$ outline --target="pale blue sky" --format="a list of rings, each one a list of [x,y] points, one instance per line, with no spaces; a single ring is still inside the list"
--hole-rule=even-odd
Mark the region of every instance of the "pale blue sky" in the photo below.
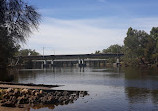
[[[45,50],[45,54],[60,54],[68,54],[87,53],[91,53],[97,50],[101,50],[108,47],[110,45],[114,44],[118,44],[122,45],[125,35],[126,37],[126,32],[129,27],[131,27],[149,32],[152,27],[158,27],[158,0],[25,0],[30,4],[36,7],[42,16],[42,20],[40,25],[39,32],[35,31],[33,35],[28,40],[27,45],[24,46],[24,48],[30,48],[35,49],[41,53],[42,53],[42,47],[46,47]]]

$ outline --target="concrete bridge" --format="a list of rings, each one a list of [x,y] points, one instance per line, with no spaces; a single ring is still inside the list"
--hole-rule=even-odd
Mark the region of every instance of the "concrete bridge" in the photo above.
[[[41,64],[41,68],[48,67],[54,67],[59,65],[62,66],[66,65],[67,66],[74,66],[72,65],[76,64],[80,67],[84,67],[88,65],[93,65],[91,64],[95,65],[96,63],[100,65],[100,64],[104,64],[105,66],[106,59],[104,58],[111,57],[116,57],[117,59],[117,63],[119,63],[119,58],[125,54],[75,54],[71,55],[47,55],[31,56],[22,56],[16,57],[22,60],[27,60],[27,61],[29,60],[33,62],[35,66],[36,65]]]
[[[23,59],[66,59],[79,58],[83,58],[81,59],[88,58],[94,58],[109,57],[119,57],[125,55],[123,54],[118,54],[120,53],[116,54],[108,53],[110,54],[79,54],[65,55],[46,55],[32,56],[17,56]]]

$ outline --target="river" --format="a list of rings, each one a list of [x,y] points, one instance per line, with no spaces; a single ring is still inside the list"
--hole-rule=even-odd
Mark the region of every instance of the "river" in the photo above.
[[[76,67],[72,68],[59,68],[43,70],[38,69],[34,70],[21,70],[16,74],[15,74],[13,82],[26,83],[45,84],[49,84],[53,85],[56,84],[61,85],[65,85],[55,89],[76,90],[86,90],[91,95],[79,99],[72,104],[67,105],[51,106],[44,107],[38,108],[31,108],[30,111],[86,111],[158,111],[158,69],[148,68],[135,68],[131,67],[123,68],[98,68],[86,67],[83,71]]]

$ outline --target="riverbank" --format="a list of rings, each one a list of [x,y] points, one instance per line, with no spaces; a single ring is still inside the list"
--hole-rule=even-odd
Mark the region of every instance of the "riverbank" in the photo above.
[[[10,110],[13,111],[12,108],[14,108],[14,110],[18,108],[26,109],[27,108],[42,105],[52,105],[53,107],[57,105],[66,105],[72,103],[78,99],[79,97],[83,97],[87,95],[88,95],[87,91],[76,91],[58,90],[54,90],[47,87],[40,87],[34,86],[36,87],[30,86],[26,86],[10,85],[4,85],[5,87],[1,87],[3,86],[1,83],[0,85],[0,107],[1,105],[0,110],[5,110],[6,108],[4,107],[10,107],[6,110]],[[8,87],[7,89],[6,86]]]
[[[0,81],[0,88],[4,89],[5,88],[19,88],[23,89],[21,88],[25,89],[23,88],[32,89],[38,89],[47,90],[51,90],[51,88],[63,86],[64,85],[51,85],[37,84],[30,83],[26,84],[22,83],[16,83],[8,82],[4,82]]]

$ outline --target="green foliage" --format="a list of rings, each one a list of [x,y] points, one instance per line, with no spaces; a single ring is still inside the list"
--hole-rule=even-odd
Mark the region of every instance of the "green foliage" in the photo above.
[[[152,63],[152,64],[156,62],[158,55],[157,57],[158,53],[158,28],[154,27],[152,29],[150,32],[150,35],[145,32],[146,31],[137,30],[133,29],[130,27],[127,32],[127,37],[125,37],[124,42],[125,51],[124,49],[125,58],[124,56],[125,61],[129,63],[129,62],[131,63],[135,62],[133,63],[142,63],[140,64],[148,63]]]
[[[20,47],[19,43],[21,42],[25,42],[26,38],[28,37],[31,32],[32,29],[36,29],[38,27],[39,21],[40,16],[32,6],[30,6],[22,1],[23,0],[0,0],[0,68],[5,67],[9,64],[9,59],[11,59]]]
[[[112,45],[107,48],[108,49],[102,49],[104,50],[100,51],[99,50],[94,53],[96,54],[108,54],[112,53],[116,54],[119,53],[123,53],[123,46],[121,46],[117,44],[113,45]],[[105,58],[99,58],[102,59],[108,59],[109,64],[110,63],[112,63],[116,62],[116,57],[107,57]]]
[[[122,46],[121,46],[117,44],[113,45],[112,45],[106,49],[103,49],[102,53],[122,53]]]
[[[8,31],[4,28],[0,27],[0,68],[1,68],[5,67],[8,63],[9,62],[9,58],[12,58],[15,53],[16,52],[17,52],[20,46],[12,39],[12,36],[11,38],[8,34],[7,36]]]
[[[101,51],[97,50],[96,52],[95,50],[95,54],[101,54]]]
[[[142,30],[137,30],[130,27],[127,32],[127,35],[124,40],[124,46],[120,46],[116,44],[114,45],[112,45],[106,49],[102,49],[104,50],[102,52],[98,51],[95,52],[98,53],[124,53],[123,59],[121,56],[121,58],[124,62],[132,65],[135,64],[147,64],[145,63],[156,64],[154,63],[158,64],[158,27],[153,27],[149,34]],[[109,61],[115,61],[115,58],[109,58]]]
[[[34,50],[28,49],[22,49],[24,50],[20,50],[17,54],[19,56],[30,56],[28,55],[33,56],[41,55],[39,53]]]

